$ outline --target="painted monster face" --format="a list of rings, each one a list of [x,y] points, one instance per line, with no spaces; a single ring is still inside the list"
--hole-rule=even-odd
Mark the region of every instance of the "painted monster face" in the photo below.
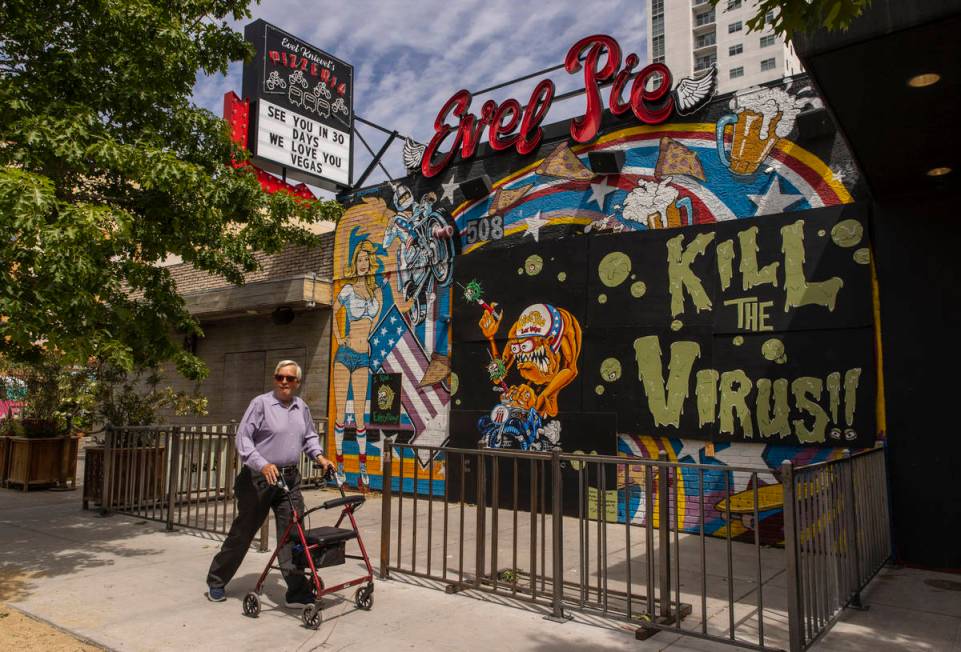
[[[538,336],[515,338],[510,339],[507,344],[515,359],[516,366],[522,377],[538,385],[547,383],[558,372],[560,363],[559,356],[551,349],[549,338]]]
[[[534,304],[525,309],[510,330],[507,346],[522,377],[538,385],[546,384],[558,373],[561,361],[557,349],[557,344],[563,331],[563,320],[556,308],[547,304]]]

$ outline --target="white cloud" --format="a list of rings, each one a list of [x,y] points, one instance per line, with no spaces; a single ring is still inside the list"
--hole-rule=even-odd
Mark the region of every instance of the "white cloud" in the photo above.
[[[436,114],[447,99],[461,87],[474,91],[561,63],[568,49],[580,37],[600,33],[612,35],[622,46],[622,57],[633,51],[646,61],[646,21],[643,15],[644,3],[618,0],[597,0],[588,4],[567,0],[533,6],[513,0],[459,0],[455,3],[436,0],[414,2],[357,0],[347,3],[318,3],[306,0],[272,0],[254,8],[254,18],[261,18],[354,65],[354,107],[356,115],[424,142],[430,138]],[[240,93],[241,65],[233,64],[229,75],[199,79],[194,91],[195,102],[221,115],[223,94],[230,89]],[[475,98],[471,108],[476,114],[482,102],[489,98],[500,101],[513,96],[524,105],[539,77]],[[548,120],[555,121],[581,112],[583,96],[554,106]],[[551,73],[559,93],[582,87],[581,72],[571,76],[562,70]],[[398,140],[385,157],[384,164],[394,177],[403,174],[401,160],[402,140]],[[365,168],[371,158],[359,140],[355,145],[355,178]],[[361,124],[360,131],[376,151],[386,136]],[[385,178],[380,170],[367,183]]]

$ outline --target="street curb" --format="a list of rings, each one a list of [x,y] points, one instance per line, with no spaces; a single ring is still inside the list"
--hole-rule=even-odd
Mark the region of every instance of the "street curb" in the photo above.
[[[84,644],[94,646],[101,649],[105,652],[119,652],[119,651],[93,639],[82,635],[70,630],[42,617],[36,615],[22,608],[16,606],[9,603],[5,603],[6,607],[21,614],[22,615],[35,621],[39,622],[75,639]]]

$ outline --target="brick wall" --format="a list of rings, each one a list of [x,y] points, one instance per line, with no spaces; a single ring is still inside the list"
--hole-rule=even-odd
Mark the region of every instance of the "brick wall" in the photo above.
[[[301,365],[304,375],[299,394],[308,404],[315,419],[325,417],[328,396],[330,313],[328,307],[296,312],[293,322],[286,325],[275,325],[268,314],[215,321],[202,324],[206,336],[198,341],[196,354],[207,363],[210,373],[198,388],[208,399],[208,415],[204,417],[176,417],[167,414],[167,421],[174,423],[224,423],[240,420],[251,397],[272,389],[272,376],[276,363],[283,359],[293,359]],[[193,383],[182,378],[170,366],[164,369],[165,381],[177,390],[193,391]]]
[[[268,254],[260,253],[253,255],[262,268],[245,275],[245,282],[250,283],[267,280],[282,279],[315,272],[319,278],[330,279],[332,274],[333,232],[321,235],[319,247],[293,246],[277,254]],[[223,278],[198,269],[189,263],[180,263],[168,267],[180,293],[184,295],[194,294],[206,290],[231,287],[231,283]]]

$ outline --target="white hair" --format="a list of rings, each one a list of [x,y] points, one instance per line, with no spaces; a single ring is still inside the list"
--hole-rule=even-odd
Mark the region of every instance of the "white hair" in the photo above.
[[[296,371],[296,379],[301,380],[302,376],[302,372],[301,368],[297,362],[290,360],[282,360],[276,365],[274,373],[276,376],[283,367],[291,366],[295,367]]]

